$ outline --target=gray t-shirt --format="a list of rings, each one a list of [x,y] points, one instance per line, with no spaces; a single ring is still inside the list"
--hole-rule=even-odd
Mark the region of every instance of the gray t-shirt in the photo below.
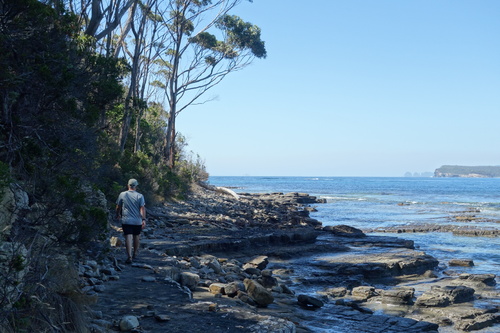
[[[145,206],[144,196],[136,191],[129,190],[121,193],[118,198],[116,204],[122,206],[122,224],[137,225],[142,225],[142,217],[140,211],[140,207]]]

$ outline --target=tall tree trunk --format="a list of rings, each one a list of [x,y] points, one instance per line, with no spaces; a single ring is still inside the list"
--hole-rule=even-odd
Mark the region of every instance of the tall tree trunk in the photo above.
[[[132,62],[131,79],[127,100],[125,107],[124,121],[122,125],[122,130],[120,134],[120,153],[124,152],[126,142],[129,132],[132,115],[132,111],[136,109],[139,96],[138,89],[141,68],[140,65],[142,50],[142,44],[144,32],[144,27],[148,16],[144,12],[139,26],[139,30],[135,32],[133,21],[131,26],[136,41],[135,44]],[[137,122],[140,122],[140,114],[137,114]],[[136,144],[133,145],[134,153],[136,150]],[[132,108],[128,107],[132,103]],[[130,99],[132,100],[130,104]]]
[[[120,132],[119,142],[120,148],[120,154],[123,154],[125,147],[125,146],[127,139],[130,126],[132,107],[130,106],[131,100],[131,91],[130,89],[125,100],[124,115]]]
[[[169,118],[168,120],[166,136],[165,153],[165,157],[167,166],[173,169],[175,165],[175,149],[174,145],[175,139],[175,123],[176,111],[175,113],[176,107],[176,100],[171,97],[170,104]]]

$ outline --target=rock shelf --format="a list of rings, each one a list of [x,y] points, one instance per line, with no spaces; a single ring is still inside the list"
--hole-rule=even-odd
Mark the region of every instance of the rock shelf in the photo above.
[[[378,237],[366,235],[359,230],[346,226],[323,228],[320,222],[308,216],[313,204],[322,204],[317,198],[298,193],[248,194],[231,195],[223,192],[199,189],[188,201],[170,203],[149,210],[148,225],[142,240],[143,248],[132,265],[124,265],[125,256],[119,226],[115,224],[111,237],[113,249],[108,258],[98,264],[92,260],[79,264],[84,293],[97,299],[90,312],[92,319],[91,332],[131,331],[140,332],[311,332],[321,330],[335,332],[438,332],[439,326],[447,325],[457,332],[487,328],[499,323],[498,307],[475,308],[473,302],[477,297],[496,299],[496,275],[438,277],[435,271],[438,267],[437,259],[415,250],[413,242],[390,236]],[[398,304],[381,315],[381,308]],[[459,306],[462,312],[453,309]]]

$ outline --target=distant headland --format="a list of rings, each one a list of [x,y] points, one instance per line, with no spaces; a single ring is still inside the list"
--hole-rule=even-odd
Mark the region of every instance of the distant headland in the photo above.
[[[476,178],[491,178],[500,177],[500,166],[466,166],[448,165],[444,165],[434,171],[434,177],[453,177]]]

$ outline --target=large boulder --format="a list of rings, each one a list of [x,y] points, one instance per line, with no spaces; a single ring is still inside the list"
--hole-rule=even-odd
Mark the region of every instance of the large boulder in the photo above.
[[[381,291],[382,303],[386,304],[399,305],[409,305],[413,304],[413,300],[415,289],[411,287],[397,287],[397,288],[386,290]]]
[[[415,304],[418,306],[423,307],[445,307],[451,304],[449,297],[443,294],[437,294],[429,292],[427,292],[418,297]]]
[[[432,286],[430,291],[426,292],[421,296],[417,299],[416,306],[433,307],[442,307],[447,306],[453,303],[461,303],[470,301],[474,300],[474,296],[475,290],[472,288],[464,286]]]
[[[198,285],[200,281],[200,276],[194,273],[188,272],[184,272],[180,273],[180,285],[185,286],[191,290],[195,290]]]
[[[244,283],[248,296],[252,298],[257,305],[264,307],[274,302],[274,298],[271,292],[258,283],[257,281],[249,279],[244,279]]]

